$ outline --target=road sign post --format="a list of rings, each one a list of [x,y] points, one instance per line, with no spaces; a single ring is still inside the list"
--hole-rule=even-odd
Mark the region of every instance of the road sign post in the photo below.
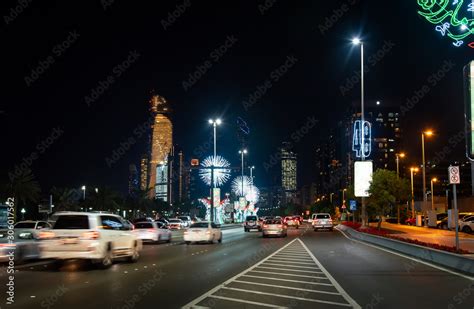
[[[459,219],[457,205],[457,196],[456,185],[461,183],[460,182],[460,175],[459,166],[451,166],[448,168],[449,176],[449,180],[451,185],[453,185],[453,203],[455,215],[455,240],[456,252],[459,252]]]

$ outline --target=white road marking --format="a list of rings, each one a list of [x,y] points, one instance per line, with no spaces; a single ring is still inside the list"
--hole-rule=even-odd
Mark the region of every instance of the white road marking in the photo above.
[[[307,302],[327,304],[328,305],[350,307],[358,309],[361,308],[342,288],[319,262],[299,238],[296,238],[259,262],[210,290],[194,300],[182,307],[186,309],[193,308],[209,298],[217,299],[263,306],[270,307],[277,307],[273,304],[254,302],[248,299],[250,297],[247,293]],[[286,295],[258,290],[257,287],[271,287],[275,288],[311,292],[316,294],[308,294],[300,296]],[[288,282],[305,284],[305,289],[292,286],[286,287],[277,283],[280,282]],[[253,286],[253,289],[234,288],[229,285],[233,283],[239,283]],[[324,286],[334,288],[334,291],[325,291],[308,289],[312,286]],[[225,290],[238,293],[229,297],[220,296],[217,292]],[[324,295],[336,295],[340,298],[335,301],[331,299],[325,299]],[[248,278],[254,278],[264,280],[263,282],[247,282]],[[299,257],[297,258],[291,255],[288,251],[298,252]],[[301,280],[283,279],[286,277],[296,277]],[[291,256],[283,257],[277,257],[281,254],[288,254]],[[287,273],[283,273],[282,271],[303,273],[305,274]],[[267,271],[264,269],[273,270],[280,270],[279,272],[271,271]],[[276,267],[265,267],[267,266],[278,266]],[[265,302],[265,297],[261,299]]]
[[[351,305],[350,304],[342,303],[327,301],[308,298],[291,296],[286,296],[278,294],[258,291],[254,291],[242,289],[235,288],[223,287],[223,289],[230,290],[238,291],[241,292],[257,294],[262,295],[266,295],[275,297],[286,298],[294,299],[311,302],[322,303],[341,306],[347,307],[351,307]]]
[[[474,277],[473,277],[447,269],[443,267],[435,265],[431,263],[421,260],[399,253],[374,245],[363,242],[349,237],[342,231],[336,228],[336,230],[343,234],[346,238],[350,240],[370,247],[378,249],[385,252],[389,253],[420,263],[431,267],[457,276],[473,281],[474,281]]]
[[[289,289],[294,290],[311,292],[318,293],[326,294],[331,295],[341,295],[339,294],[341,293],[318,290],[306,289],[297,287],[293,287],[277,285],[261,283],[254,282],[250,282],[238,280],[235,280],[234,283],[240,283],[252,285],[266,286],[270,287],[274,287],[284,289]]]

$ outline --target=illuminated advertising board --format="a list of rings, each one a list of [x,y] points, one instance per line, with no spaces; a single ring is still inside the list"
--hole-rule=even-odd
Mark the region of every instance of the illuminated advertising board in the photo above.
[[[368,191],[370,187],[370,184],[372,180],[373,172],[373,165],[372,161],[356,161],[354,167],[354,192],[356,197],[369,197]]]
[[[357,158],[362,158],[362,153],[361,130],[361,121],[357,119],[354,123],[353,136],[352,150],[354,151]],[[372,144],[372,140],[371,123],[367,121],[364,121],[364,130],[363,139],[364,151],[363,153],[365,158],[369,157],[371,153]]]

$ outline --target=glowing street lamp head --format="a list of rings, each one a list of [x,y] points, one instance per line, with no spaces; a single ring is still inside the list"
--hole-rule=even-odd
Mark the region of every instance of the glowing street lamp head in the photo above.
[[[357,37],[352,39],[352,43],[355,45],[360,45],[362,43],[360,39],[360,38]]]
[[[219,125],[223,122],[222,121],[221,119],[217,119],[216,122],[217,125]]]
[[[397,155],[401,158],[405,158],[406,154],[404,153],[400,153]]]
[[[426,134],[425,135],[430,137],[430,136],[434,135],[434,132],[432,130],[428,130],[422,133]]]
[[[417,167],[412,167],[409,169],[413,172],[418,172],[419,170],[419,168]]]
[[[81,188],[82,190],[86,190],[86,186],[82,186]]]
[[[208,120],[209,124],[213,124],[214,122],[214,120],[212,119],[210,119]]]
[[[438,181],[438,179],[436,178],[432,178],[432,182],[434,183]]]
[[[239,150],[239,154],[247,154],[247,149],[243,149],[245,150]]]

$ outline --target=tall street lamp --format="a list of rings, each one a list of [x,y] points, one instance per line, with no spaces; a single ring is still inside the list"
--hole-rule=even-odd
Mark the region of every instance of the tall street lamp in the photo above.
[[[395,154],[396,158],[396,166],[397,178],[399,178],[399,164],[400,158],[405,158],[405,153],[397,153]]]
[[[364,47],[363,43],[360,38],[355,37],[352,41],[353,45],[360,45],[361,59],[361,128],[360,132],[361,138],[360,136],[361,154],[361,161],[365,161],[365,145],[364,141],[365,129],[365,117],[364,102],[365,98],[364,87]],[[361,197],[361,207],[362,227],[366,227],[366,210],[365,197]]]
[[[83,200],[85,201],[86,187],[84,184],[81,188],[81,189],[83,192]]]
[[[241,154],[241,173],[242,179],[241,177],[241,182],[242,188],[241,186],[242,191],[241,192],[243,197],[244,195],[244,154],[247,154],[247,149],[244,149],[239,151],[239,154]]]
[[[433,131],[430,130],[422,132],[421,136],[422,140],[422,165],[423,185],[423,199],[424,205],[427,201],[426,190],[426,171],[425,152],[425,136],[430,137],[433,135]]]
[[[220,119],[209,119],[209,125],[210,123],[213,127],[213,131],[214,149],[214,157],[216,157],[216,130],[217,126],[221,124],[222,122],[222,120]]]
[[[433,211],[435,210],[434,203],[434,183],[438,181],[438,179],[436,178],[432,178],[431,181],[431,206]]]
[[[253,171],[255,168],[255,166],[251,166],[249,167],[248,167],[250,171],[250,178],[253,185]]]
[[[415,209],[414,204],[415,206],[414,193],[414,173],[418,172],[419,170],[420,169],[416,167],[412,167],[410,168],[411,178],[411,193],[412,199],[411,203],[412,211],[412,218],[415,218]]]

